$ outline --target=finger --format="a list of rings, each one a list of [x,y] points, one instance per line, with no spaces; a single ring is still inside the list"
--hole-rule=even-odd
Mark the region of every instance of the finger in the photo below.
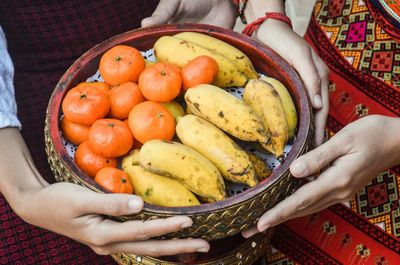
[[[102,194],[90,191],[80,194],[79,198],[76,199],[79,200],[79,205],[78,207],[82,215],[89,214],[102,214],[106,215],[115,216],[127,215],[139,212],[143,209],[144,204],[142,199],[138,196],[126,194]]]
[[[322,104],[322,108],[316,111],[314,116],[315,124],[315,139],[314,141],[316,147],[322,144],[324,139],[324,135],[327,118],[329,109],[329,96],[328,92],[329,84],[329,69],[318,55],[312,50],[312,56],[316,66],[319,75],[321,80],[321,90]]]
[[[151,17],[148,17],[142,20],[141,23],[142,27],[147,27],[164,24],[168,23],[169,20],[172,19],[178,9],[180,1],[176,0],[161,0]]]
[[[304,58],[304,60],[298,60],[298,55],[292,62],[293,66],[298,72],[305,85],[312,104],[313,108],[318,109],[322,108],[323,104],[321,96],[321,80],[316,67],[313,60],[312,56],[311,47],[307,46],[300,50],[300,58]]]
[[[303,186],[293,194],[268,211],[262,216],[257,224],[257,228],[259,231],[263,231],[270,227],[277,225],[291,218],[301,211],[307,208],[326,196],[333,188],[330,182],[329,183],[330,178],[324,178],[320,177],[313,181],[308,183]],[[328,171],[333,171],[333,170],[328,169]],[[334,174],[331,172],[329,172],[329,174]]]
[[[257,233],[259,233],[258,228],[257,230],[257,226],[254,226],[242,232],[242,236],[245,238],[249,238]]]
[[[97,235],[92,243],[96,245],[106,245],[111,243],[131,241],[140,241],[170,233],[192,226],[192,221],[189,217],[183,216],[170,217],[172,218],[151,220],[143,222],[139,221],[118,222],[107,219],[105,219],[92,228],[96,231],[94,231]]]
[[[337,203],[327,196],[325,196],[325,197],[315,203],[304,209],[300,211],[299,211],[288,218],[282,221],[282,224],[290,219],[298,218],[310,215],[315,213],[320,212],[325,209]]]
[[[342,142],[342,138],[341,135],[337,134],[325,143],[311,151],[296,159],[292,164],[290,168],[290,171],[293,176],[298,178],[305,177],[309,176],[316,173],[331,162],[346,152],[344,149],[346,143]]]
[[[143,255],[155,257],[164,256],[187,253],[202,252],[208,252],[210,248],[209,244],[205,241],[201,239],[177,239],[175,240],[162,241],[152,240],[128,243],[130,242],[112,244],[102,247],[92,247],[94,251],[98,254],[103,255],[108,255],[118,253],[129,253],[137,255]]]

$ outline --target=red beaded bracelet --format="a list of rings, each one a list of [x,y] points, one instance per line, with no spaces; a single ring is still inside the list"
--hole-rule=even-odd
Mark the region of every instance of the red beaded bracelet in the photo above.
[[[245,27],[242,31],[242,33],[248,36],[252,36],[252,35],[259,27],[265,20],[270,19],[274,19],[282,21],[286,23],[292,28],[292,23],[289,17],[281,13],[275,12],[267,12],[264,17],[259,18],[251,23],[245,26]]]

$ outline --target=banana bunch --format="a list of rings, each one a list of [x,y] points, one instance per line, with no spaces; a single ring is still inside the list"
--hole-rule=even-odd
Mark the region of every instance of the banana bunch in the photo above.
[[[248,57],[238,49],[224,42],[210,36],[203,34],[191,32],[178,33],[174,36],[164,36],[157,40],[153,47],[155,56],[159,62],[165,62],[177,64],[178,66],[182,67],[195,58],[202,55],[206,55],[212,57],[217,63],[219,67],[219,72],[213,84],[220,87],[239,86],[244,86],[249,79],[258,78],[258,75]]]
[[[189,190],[209,202],[213,202],[225,199],[226,197],[225,185],[221,175],[216,166],[201,154],[189,147],[177,142],[157,140],[152,140],[145,143],[141,148],[139,154],[139,163],[141,167],[153,173],[168,177],[177,181]]]
[[[236,143],[217,127],[204,119],[193,115],[186,115],[178,119],[176,130],[177,135],[183,144],[192,148],[201,154],[213,163],[218,169],[224,178],[233,182],[245,184],[251,187],[258,183],[252,163],[250,162],[248,154],[241,148]]]
[[[237,69],[249,79],[254,79],[258,78],[258,74],[255,70],[249,58],[245,54],[235,47],[225,42],[211,36],[199,33],[193,32],[182,32],[174,35],[174,37],[190,42],[208,49],[214,53],[218,53],[225,57],[229,60],[233,62]]]
[[[248,82],[243,93],[243,99],[254,111],[261,120],[264,128],[270,133],[271,137],[270,142],[262,144],[263,147],[277,157],[284,155],[284,148],[289,138],[289,132],[292,136],[297,125],[297,116],[293,102],[287,90],[279,81],[272,79],[266,79],[275,83],[275,87],[263,79],[253,79]]]
[[[190,112],[197,116],[201,117],[217,126],[218,128],[239,139],[246,141],[257,141],[264,144],[269,141],[269,133],[265,130],[261,121],[253,110],[241,100],[222,89],[212,85],[202,84],[190,89],[186,92],[184,97]]]
[[[196,196],[177,181],[158,174],[151,173],[139,165],[140,162],[139,157],[139,150],[135,149],[122,159],[122,170],[127,173],[131,182],[135,188],[135,192],[138,196],[142,197],[145,202],[157,205],[172,207],[190,206],[201,205],[196,197]]]

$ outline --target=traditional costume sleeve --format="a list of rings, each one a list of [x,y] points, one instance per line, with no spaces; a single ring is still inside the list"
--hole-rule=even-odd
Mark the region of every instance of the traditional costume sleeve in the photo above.
[[[7,51],[7,47],[5,35],[1,27],[0,28],[0,128],[11,127],[16,127],[21,128],[21,124],[17,117],[17,108],[14,93],[13,78],[14,72],[14,68],[10,57]]]

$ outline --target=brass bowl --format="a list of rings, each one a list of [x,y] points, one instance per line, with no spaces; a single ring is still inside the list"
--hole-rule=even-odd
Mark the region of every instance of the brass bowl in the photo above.
[[[292,177],[289,172],[289,167],[293,160],[309,149],[313,132],[311,107],[303,83],[293,68],[282,58],[262,43],[238,33],[225,29],[208,25],[196,24],[178,24],[176,25],[166,25],[130,31],[113,37],[94,47],[81,56],[66,72],[59,81],[51,97],[47,111],[45,127],[45,141],[48,158],[52,171],[58,181],[65,181],[78,184],[97,192],[106,192],[89,177],[80,170],[69,156],[63,143],[60,131],[61,102],[67,91],[94,74],[98,68],[100,58],[105,51],[118,44],[130,45],[140,50],[146,50],[152,47],[156,40],[162,36],[174,34],[185,31],[193,31],[210,35],[231,44],[246,53],[253,63],[257,71],[280,80],[290,91],[299,114],[299,124],[296,137],[291,150],[282,164],[273,172],[271,176],[254,187],[222,201],[190,207],[164,207],[146,204],[142,212],[132,216],[115,217],[119,221],[132,220],[148,220],[179,215],[187,215],[193,219],[193,226],[178,232],[166,235],[165,238],[173,238],[200,237],[210,241],[234,235],[248,228],[255,223],[261,215],[293,192],[301,185],[301,181]]]
[[[119,265],[179,265],[183,264],[200,265],[251,265],[268,252],[269,246],[269,242],[274,231],[271,229],[263,233],[259,233],[248,239],[244,239],[241,235],[237,235],[218,240],[211,242],[211,248],[209,253],[201,253],[185,254],[173,256],[156,258],[120,253],[111,256]]]

